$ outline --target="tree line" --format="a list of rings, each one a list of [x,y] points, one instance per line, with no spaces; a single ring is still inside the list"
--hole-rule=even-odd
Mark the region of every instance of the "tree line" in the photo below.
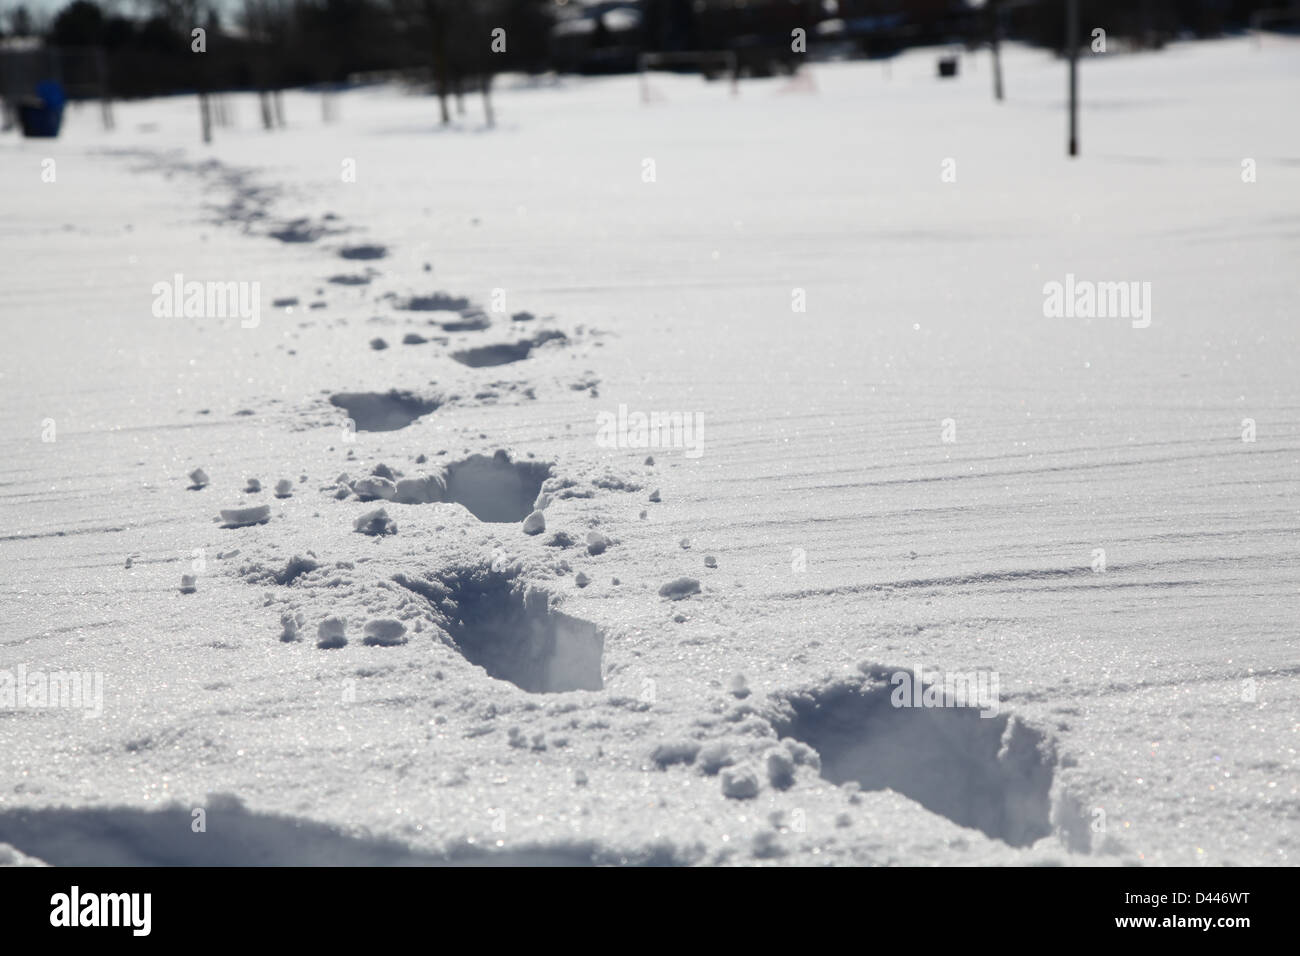
[[[42,35],[47,44],[67,53],[65,70],[77,74],[67,78],[72,91],[96,86],[101,71],[113,98],[241,89],[278,90],[292,87],[342,84],[361,74],[398,74],[432,84],[444,98],[499,71],[537,72],[545,69],[551,0],[246,0],[231,14],[204,0],[147,0],[140,15],[131,17],[105,9],[93,0],[75,0],[52,17]],[[8,16],[8,34],[35,33],[24,7]],[[94,52],[97,63],[74,54]],[[493,43],[493,30],[503,30],[500,42]]]
[[[470,89],[487,89],[495,72],[537,72],[572,67],[559,59],[550,35],[561,7],[578,0],[241,0],[219,9],[214,0],[139,0],[133,17],[91,0],[74,0],[41,25],[21,5],[0,18],[0,36],[40,34],[48,45],[67,51],[91,51],[93,56],[68,56],[69,83],[73,96],[94,89],[114,98],[243,89],[271,91],[292,87],[342,84],[360,75],[398,74],[439,93],[443,119],[449,120],[448,98]],[[597,9],[593,43],[622,43],[626,56],[600,62],[634,64],[637,51],[681,48],[758,49],[789,58],[790,23],[807,23],[808,52],[815,52],[818,20],[837,19],[847,24],[892,20],[891,32],[850,35],[861,55],[888,55],[916,43],[954,42],[978,47],[993,38],[1017,39],[1060,50],[1065,44],[1062,0],[989,0],[978,10],[959,0],[761,0],[627,0],[642,13],[642,27],[609,40]],[[1084,25],[1104,27],[1109,37],[1131,46],[1156,47],[1178,36],[1211,36],[1246,28],[1255,10],[1283,6],[1291,0],[1081,0]]]

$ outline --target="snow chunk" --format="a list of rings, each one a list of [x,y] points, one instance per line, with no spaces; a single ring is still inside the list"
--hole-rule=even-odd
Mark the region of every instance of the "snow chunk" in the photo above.
[[[389,517],[385,509],[379,508],[361,515],[354,523],[354,531],[371,536],[382,536],[396,534],[398,530],[397,526]]]
[[[652,760],[660,770],[677,763],[689,764],[693,763],[700,751],[700,744],[692,741],[680,740],[664,742],[658,745],[651,754]]]
[[[287,611],[281,614],[282,633],[280,639],[283,643],[300,641],[299,632],[305,621],[303,614]]]
[[[248,526],[264,523],[270,520],[270,505],[258,505],[249,507],[230,509],[224,509],[220,511],[220,516],[224,526],[230,528]]]
[[[396,482],[394,500],[400,503],[411,504],[422,504],[446,501],[447,487],[445,475],[427,475],[422,473],[408,478],[403,478]]]
[[[750,799],[756,797],[759,792],[759,782],[757,774],[750,768],[739,767],[725,769],[721,775],[721,788],[724,796],[734,799]]]
[[[318,638],[317,647],[323,649],[334,649],[344,647],[347,643],[346,632],[346,621],[343,617],[331,616],[322,620],[318,626]]]
[[[355,480],[351,486],[353,492],[364,501],[379,499],[393,501],[396,497],[396,485],[389,479],[376,476],[369,476]]]
[[[732,765],[735,761],[728,744],[721,741],[716,741],[704,746],[700,751],[698,757],[700,770],[707,775],[715,775],[721,770]]]
[[[768,779],[772,786],[778,789],[787,789],[794,784],[794,760],[788,751],[783,749],[776,749],[768,753],[766,760],[766,767]]]
[[[700,584],[698,580],[690,577],[680,577],[661,586],[659,590],[660,596],[675,600],[679,600],[700,592]]]
[[[363,629],[364,634],[363,643],[368,646],[395,646],[407,643],[406,626],[400,621],[390,618],[379,618],[368,621]]]

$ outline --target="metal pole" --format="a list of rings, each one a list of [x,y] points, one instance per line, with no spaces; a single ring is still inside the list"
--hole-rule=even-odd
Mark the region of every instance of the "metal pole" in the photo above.
[[[206,92],[200,91],[198,95],[200,113],[202,140],[205,145],[211,143],[211,131],[212,125],[209,98]]]
[[[114,123],[107,75],[106,56],[103,48],[97,48],[94,53],[96,71],[98,87],[101,103],[101,117],[104,130],[108,131],[114,129]]]
[[[991,40],[991,47],[993,66],[995,100],[1001,102],[1004,98],[1000,56],[1001,10],[996,6],[992,12],[993,20]]]
[[[1066,38],[1069,60],[1069,132],[1068,155],[1073,157],[1078,155],[1077,96],[1078,87],[1077,82],[1078,32],[1078,0],[1067,0],[1066,9]]]

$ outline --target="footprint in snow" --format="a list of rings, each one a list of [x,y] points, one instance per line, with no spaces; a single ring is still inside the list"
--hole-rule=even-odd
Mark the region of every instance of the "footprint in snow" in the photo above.
[[[389,253],[386,246],[374,244],[347,246],[339,250],[339,257],[350,260],[373,260],[385,258]]]
[[[563,345],[567,337],[561,332],[552,330],[542,332],[531,338],[521,339],[512,343],[501,343],[460,350],[452,353],[451,358],[461,364],[472,368],[489,367],[515,363],[527,359],[534,350],[553,340]]]

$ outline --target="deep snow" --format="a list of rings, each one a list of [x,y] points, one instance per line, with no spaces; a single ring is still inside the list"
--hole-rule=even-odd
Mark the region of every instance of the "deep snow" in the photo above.
[[[1083,62],[1082,157],[1064,159],[1064,66],[1040,51],[1006,51],[1007,103],[992,103],[986,54],[965,57],[958,81],[935,80],[931,50],[893,62],[812,66],[815,92],[777,80],[727,85],[656,75],[657,102],[641,106],[635,77],[502,88],[492,132],[470,116],[440,131],[434,102],[386,88],[347,93],[332,127],[309,94],[287,95],[288,131],[265,134],[242,99],[242,126],[200,147],[193,99],[125,104],[110,135],[87,106],[55,143],[2,138],[0,432],[0,671],[99,673],[103,711],[0,705],[0,842],[50,863],[1293,863],[1297,844],[1295,507],[1300,444],[1295,308],[1300,230],[1299,46],[1234,40]],[[1150,321],[1044,317],[1044,284],[1067,279],[1150,282]],[[153,287],[184,281],[259,283],[261,322],[157,315]],[[927,675],[997,675],[997,712],[886,705],[896,675],[914,668]],[[699,447],[610,447],[596,422],[620,408],[703,421]]]

